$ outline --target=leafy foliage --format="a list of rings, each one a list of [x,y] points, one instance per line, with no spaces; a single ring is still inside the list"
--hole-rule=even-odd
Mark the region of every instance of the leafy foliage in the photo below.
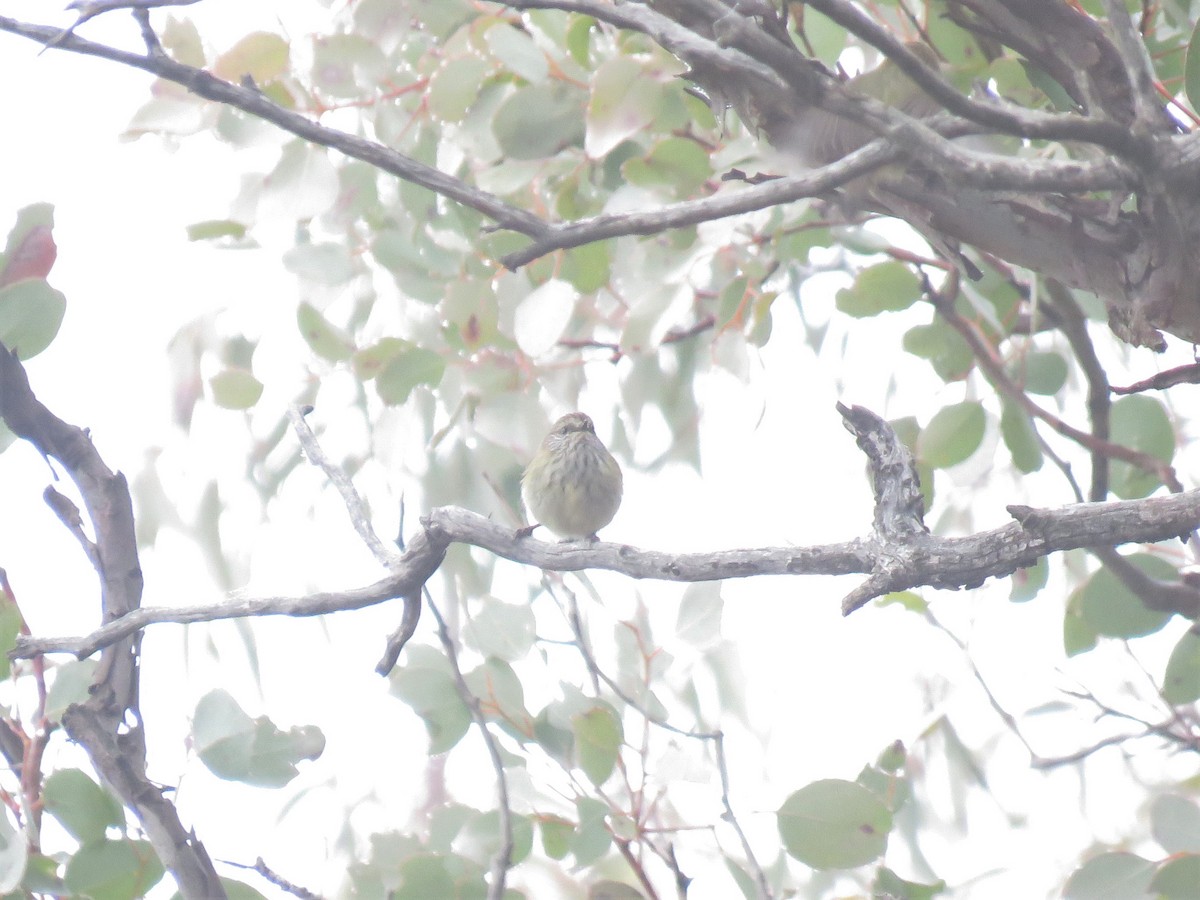
[[[530,241],[449,192],[264,127],[247,113],[160,80],[127,131],[176,139],[207,131],[232,148],[270,152],[270,170],[247,174],[227,216],[192,224],[186,238],[228,248],[253,247],[256,231],[285,222],[297,237],[279,262],[296,277],[297,298],[275,306],[267,334],[291,336],[306,385],[287,400],[314,404],[328,429],[358,436],[341,449],[347,471],[386,484],[371,456],[397,430],[403,495],[418,509],[454,502],[518,524],[520,471],[556,410],[587,405],[620,456],[647,473],[701,466],[696,437],[706,387],[754,380],[759,351],[798,318],[811,355],[836,366],[865,352],[905,416],[895,423],[918,457],[937,529],[979,528],[977,497],[996,493],[1086,499],[1075,473],[1089,471],[1088,500],[1135,499],[1178,486],[1190,424],[1170,403],[1142,393],[1108,402],[1108,372],[1127,374],[1132,354],[1106,327],[1113,311],[1058,276],[1071,247],[1042,248],[1044,266],[963,245],[887,190],[915,170],[943,189],[926,160],[899,162],[829,193],[672,229],[645,228],[561,249],[508,269],[500,261]],[[484,897],[500,850],[529,897],[548,866],[609,897],[687,880],[685,860],[719,856],[721,866],[704,870],[710,894],[839,896],[853,889],[916,899],[939,895],[953,876],[922,856],[923,836],[944,837],[967,819],[968,795],[997,799],[988,752],[999,737],[963,739],[952,701],[933,703],[909,748],[894,744],[854,782],[827,777],[769,785],[778,835],[747,837],[748,804],[737,792],[770,738],[739,686],[739,664],[721,584],[689,587],[665,624],[631,588],[596,590],[587,580],[518,576],[491,556],[454,548],[432,586],[450,616],[460,658],[415,641],[388,680],[390,702],[423,724],[432,802],[403,832],[346,824],[347,889],[365,897]],[[810,127],[806,151],[782,145],[765,110],[755,122],[745,98],[716,96],[699,71],[650,35],[577,12],[461,2],[343,4],[318,36],[254,31],[219,51],[180,13],[160,23],[161,44],[174,60],[254,87],[279,108],[329,123],[503,203],[551,221],[615,216],[738,191],[798,169],[797,156],[829,156],[861,123]],[[1044,557],[1012,578],[1007,615],[1058,602],[1064,655],[1084,660],[1130,641],[1152,646],[1148,697],[1124,685],[1120,704],[1084,689],[1067,695],[1102,719],[1138,722],[1157,753],[1195,752],[1200,643],[1175,609],[1149,603],[1115,568]],[[172,346],[178,421],[204,442],[203,405],[244,412],[256,454],[234,483],[210,481],[190,522],[178,513],[162,520],[202,546],[221,586],[237,584],[229,512],[269,520],[300,460],[287,446],[261,335],[225,335],[206,322],[184,322]],[[21,843],[9,817],[1,818],[0,887],[116,898],[142,895],[165,870],[105,788],[76,768],[59,768],[40,787],[44,809],[64,830],[62,864]],[[941,74],[966,94],[979,87],[1032,113],[1083,112],[1088,92],[1033,52],[992,37],[967,4],[929,0],[918,11],[876,3],[870,19],[903,40],[929,40]],[[1061,888],[1065,897],[1189,896],[1199,860],[1194,777],[1152,782],[1151,829],[1128,832],[1137,849],[1090,853]],[[283,729],[246,713],[231,693],[213,688],[199,701],[191,724],[192,752],[218,779],[290,791],[326,738],[313,725]],[[0,262],[0,341],[27,359],[51,345],[66,312],[66,298],[46,281],[56,257],[50,208],[20,210]],[[926,97],[863,37],[808,7],[786,4],[785,39],[825,65],[865,72],[847,86],[919,117]],[[1184,4],[1140,10],[1151,61],[1176,119],[1193,121],[1199,53]],[[1017,162],[1088,161],[1096,146],[998,134],[984,137],[990,153]],[[1032,228],[1056,211],[1116,220],[1130,199],[1116,189],[1057,193],[1023,220]],[[50,722],[84,695],[93,667],[58,666],[36,716]],[[878,611],[959,640],[924,595],[896,594]],[[445,763],[475,768],[506,786],[502,802],[454,794],[443,781]],[[1180,559],[1159,548],[1124,558],[1151,581],[1177,583]],[[1100,3],[1046,5],[1072,14],[1082,36],[1099,27]],[[1107,737],[1041,766],[1080,765],[1120,738]],[[12,597],[0,610],[0,640],[11,649],[20,625]],[[472,722],[494,737],[496,762],[480,765]],[[1036,708],[999,722],[1036,757],[1022,730]],[[736,26],[719,17],[713,46],[737,48]],[[785,715],[789,682],[784,659],[771,715]],[[662,426],[661,451],[647,455],[637,438]],[[45,672],[18,667],[10,678],[46,686]],[[837,721],[813,724],[814,739],[836,741]],[[243,633],[244,654],[257,674],[257,646]],[[1003,708],[972,661],[991,707]],[[1135,322],[1122,336],[1150,344]]]

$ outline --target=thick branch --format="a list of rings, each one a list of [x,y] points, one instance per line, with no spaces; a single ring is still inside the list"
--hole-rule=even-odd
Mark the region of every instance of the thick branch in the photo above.
[[[135,812],[160,860],[176,879],[183,897],[193,900],[215,900],[226,896],[207,851],[194,834],[185,829],[174,806],[164,795],[163,789],[154,785],[146,778],[144,758],[136,748],[130,748],[130,734],[115,735],[101,716],[86,704],[70,706],[63,716],[63,724],[71,738],[85,748],[97,772],[129,808]]]
[[[437,569],[444,548],[455,541],[480,547],[512,561],[554,571],[609,570],[635,578],[690,582],[773,575],[871,574],[869,581],[845,599],[848,612],[885,593],[927,586],[952,589],[977,586],[990,577],[1004,577],[1050,553],[1073,549],[1160,541],[1186,534],[1200,525],[1200,491],[1141,500],[1078,504],[1046,510],[1020,506],[1008,507],[1017,522],[957,539],[918,534],[910,542],[882,544],[873,539],[807,547],[772,547],[683,554],[641,550],[628,545],[605,542],[548,543],[529,538],[476,513],[456,507],[435,508],[413,538],[405,555],[406,571],[366,587],[299,598],[260,598],[178,608],[146,607],[85,637],[18,639],[13,659],[62,652],[84,656],[149,624],[165,622],[197,622],[262,615],[316,615],[357,608],[399,597]]]
[[[336,592],[320,592],[301,597],[268,597],[235,599],[216,604],[200,604],[176,607],[144,607],[103,626],[85,638],[66,639],[29,637],[18,638],[17,658],[25,658],[51,652],[68,652],[82,658],[151,624],[170,622],[180,624],[235,618],[281,615],[305,617],[357,609],[416,593],[441,564],[447,544],[431,539],[430,531],[417,532],[392,574],[370,585]]]
[[[142,824],[163,864],[170,870],[186,900],[207,900],[226,896],[205,849],[184,828],[175,809],[146,776],[146,747],[139,706],[138,653],[140,635],[127,631],[106,644],[86,702],[71,706],[62,717],[68,736],[85,748],[97,771]],[[139,612],[143,577],[138,558],[131,499],[125,477],[108,469],[85,431],[61,420],[35,398],[18,356],[0,345],[0,415],[15,434],[27,440],[65,469],[81,493],[96,538],[88,553],[100,579],[102,616],[105,622]]]
[[[1145,143],[1136,140],[1121,123],[1069,114],[1047,113],[1023,109],[1006,104],[1002,106],[977,102],[963,96],[948,82],[922,64],[919,58],[896,37],[848,0],[809,0],[808,4],[879,50],[892,60],[916,83],[947,110],[1000,132],[1032,138],[1087,141],[1133,158],[1146,158]]]
[[[1054,279],[1046,279],[1046,287],[1059,319],[1059,327],[1067,338],[1083,373],[1088,387],[1087,403],[1092,435],[1097,441],[1110,442],[1111,397],[1107,374],[1097,355],[1088,331],[1086,318],[1068,289]],[[1098,446],[1091,449],[1091,483],[1088,500],[1099,501],[1105,499],[1108,493],[1109,470],[1108,457]]]

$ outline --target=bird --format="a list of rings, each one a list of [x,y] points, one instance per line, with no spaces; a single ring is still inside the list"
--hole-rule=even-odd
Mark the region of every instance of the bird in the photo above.
[[[612,521],[621,503],[623,488],[623,475],[619,464],[596,435],[591,418],[582,412],[570,412],[556,421],[525,470],[522,479],[522,495],[532,518],[564,540],[598,540],[597,532]],[[518,531],[521,536],[528,536],[537,524]]]

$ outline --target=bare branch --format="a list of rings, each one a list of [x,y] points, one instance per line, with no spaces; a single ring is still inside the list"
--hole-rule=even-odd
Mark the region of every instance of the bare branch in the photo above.
[[[26,658],[49,652],[67,652],[82,658],[151,624],[169,622],[182,624],[236,618],[278,615],[306,617],[362,608],[404,596],[419,589],[441,563],[446,545],[431,541],[427,530],[415,534],[408,549],[392,574],[370,585],[337,592],[320,592],[301,597],[268,597],[235,599],[216,604],[201,604],[177,607],[143,607],[103,626],[85,638],[19,638],[18,658]]]
[[[568,591],[569,599],[563,611],[574,636],[574,643],[595,683],[603,682],[620,700],[656,727],[683,737],[712,744],[720,781],[723,818],[733,829],[754,879],[759,900],[768,900],[773,896],[766,875],[732,806],[730,780],[724,743],[724,733],[719,729],[712,731],[688,730],[674,725],[664,718],[657,716],[623,690],[618,682],[601,669],[585,633],[578,603],[574,594]],[[543,580],[553,596],[553,588],[548,579]]]
[[[174,807],[146,776],[146,747],[139,706],[138,634],[128,631],[106,645],[85,702],[68,707],[61,720],[69,736],[85,748],[95,769],[142,824],[164,866],[172,873],[184,898],[194,900],[225,897],[225,892],[204,847],[183,826]],[[61,420],[34,396],[18,356],[0,345],[0,416],[16,435],[33,443],[44,455],[57,461],[79,487],[95,537],[93,562],[99,579],[102,618],[110,621],[139,610],[142,590],[142,576],[137,550],[131,499],[125,477],[108,469],[85,431]],[[68,527],[79,536],[83,532],[72,524],[68,510]]]
[[[321,469],[331,481],[341,496],[356,532],[378,561],[389,568],[401,563],[401,554],[394,548],[384,543],[375,532],[371,524],[369,511],[344,470],[332,463],[325,454],[305,418],[309,410],[290,406],[287,415],[309,461]]]
[[[107,624],[86,637],[54,638],[19,638],[12,658],[64,652],[84,657],[153,623],[206,621],[262,615],[308,616],[359,608],[416,592],[441,564],[447,545],[457,542],[478,546],[514,562],[554,571],[611,570],[630,577],[689,582],[768,575],[869,574],[867,582],[847,596],[842,608],[848,613],[882,594],[925,586],[954,589],[977,586],[990,577],[1004,577],[1050,553],[1072,549],[1160,541],[1187,534],[1200,525],[1200,491],[1140,500],[1077,504],[1054,509],[1008,506],[1015,521],[1002,527],[964,537],[948,538],[918,533],[905,540],[871,538],[811,547],[770,547],[672,555],[609,542],[548,543],[529,538],[476,513],[456,507],[434,508],[412,540],[394,574],[366,587],[294,598],[267,597],[177,608],[145,607]]]
[[[810,0],[809,5],[878,49],[897,64],[905,74],[949,111],[997,131],[1029,138],[1088,141],[1131,157],[1144,156],[1144,150],[1123,125],[1110,121],[1067,114],[1042,113],[1006,105],[983,104],[966,98],[944,79],[924,65],[919,58],[898,39],[859,8],[846,0]]]
[[[1200,363],[1192,363],[1162,371],[1150,377],[1127,386],[1111,387],[1112,392],[1120,395],[1137,393],[1149,390],[1163,390],[1181,384],[1193,384],[1200,383]]]
[[[1046,279],[1046,287],[1057,314],[1058,324],[1075,354],[1088,386],[1087,405],[1092,435],[1099,441],[1109,442],[1110,438],[1111,397],[1107,374],[1097,355],[1087,329],[1086,317],[1068,289],[1056,280]],[[1093,448],[1091,454],[1091,482],[1088,499],[1099,502],[1107,497],[1109,476],[1108,456],[1098,448]]]
[[[261,856],[252,866],[227,860],[221,860],[224,864],[255,872],[286,893],[296,897],[300,900],[322,900],[321,895],[301,886],[295,884],[284,878],[268,866]]]
[[[497,741],[491,732],[479,699],[472,691],[464,676],[459,663],[457,649],[444,618],[430,596],[426,599],[437,624],[437,633],[450,665],[457,693],[468,710],[484,744],[495,775],[498,811],[501,833],[500,845],[491,860],[487,896],[488,900],[500,900],[504,897],[507,873],[511,867],[514,844],[511,809],[506,772]]]
[[[1182,491],[1182,486],[1171,465],[1150,455],[1098,437],[1068,424],[1036,403],[1012,381],[995,351],[973,325],[958,314],[952,303],[927,285],[926,295],[942,317],[963,337],[988,380],[1001,392],[1012,399],[1029,414],[1045,422],[1058,433],[1094,452],[1099,452],[1111,458],[1121,460],[1155,475],[1172,491]]]
[[[413,183],[418,184],[482,213],[504,227],[532,237],[540,237],[548,226],[537,216],[506,203],[497,197],[378,143],[322,125],[274,103],[256,89],[223,81],[207,72],[155,54],[141,55],[68,35],[54,48],[119,62],[180,84],[201,97],[246,111],[314,144],[332,148]],[[0,29],[40,42],[50,41],[58,35],[58,29],[26,23],[0,15]]]
[[[1200,615],[1200,591],[1194,586],[1185,582],[1168,581],[1150,576],[1112,548],[1098,546],[1091,551],[1127,589],[1137,597],[1147,609],[1180,614],[1191,620]]]

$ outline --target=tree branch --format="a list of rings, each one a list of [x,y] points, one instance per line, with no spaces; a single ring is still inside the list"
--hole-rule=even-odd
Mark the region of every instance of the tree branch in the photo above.
[[[998,355],[973,324],[959,315],[953,303],[927,284],[925,293],[928,299],[945,321],[957,331],[967,344],[984,374],[997,390],[1009,397],[1030,415],[1045,422],[1058,433],[1074,441],[1091,451],[1102,453],[1110,458],[1121,460],[1155,475],[1172,491],[1182,491],[1182,486],[1171,465],[1150,455],[1096,436],[1068,424],[1036,403],[1009,378]]]
[[[533,237],[540,237],[547,229],[546,223],[528,211],[510,205],[497,197],[378,143],[322,125],[274,103],[257,89],[227,82],[205,71],[156,54],[142,55],[86,40],[72,34],[62,37],[55,49],[106,59],[136,68],[181,85],[201,97],[236,108],[256,116],[314,144],[330,148],[454,200],[487,216],[505,228]],[[61,34],[59,29],[26,23],[0,15],[0,29],[39,42],[49,42]]]
[[[1057,315],[1058,325],[1075,354],[1087,384],[1087,405],[1092,435],[1097,441],[1110,442],[1111,397],[1107,374],[1097,355],[1087,329],[1086,317],[1068,289],[1054,279],[1045,279],[1046,288]],[[1091,481],[1088,500],[1101,501],[1108,496],[1109,461],[1106,453],[1098,447],[1091,449]]]
[[[175,808],[146,776],[146,744],[139,706],[138,634],[129,629],[106,644],[85,703],[70,705],[61,718],[69,737],[85,748],[97,772],[140,821],[162,863],[171,872],[186,900],[208,900],[226,895],[203,845],[183,827]],[[113,620],[140,611],[142,575],[138,558],[131,499],[125,477],[108,469],[85,431],[61,420],[35,398],[18,355],[0,346],[0,415],[15,435],[33,443],[45,456],[59,462],[79,489],[95,536],[94,546],[85,548],[100,580],[102,619]]]
[[[515,562],[552,571],[611,570],[631,577],[686,582],[773,575],[868,574],[868,579],[845,598],[842,609],[847,614],[882,594],[925,586],[952,589],[977,586],[990,577],[1004,577],[1050,553],[1079,548],[1160,541],[1186,534],[1200,525],[1200,491],[1133,501],[1081,504],[1042,510],[1017,505],[1007,508],[1016,521],[1002,527],[965,537],[947,538],[925,533],[911,506],[899,503],[894,514],[876,514],[876,532],[870,537],[841,543],[804,547],[770,547],[681,554],[672,554],[608,542],[548,543],[529,538],[476,513],[453,506],[432,509],[390,576],[365,587],[293,598],[271,597],[175,608],[145,607],[107,624],[86,637],[18,638],[12,658],[27,658],[47,653],[70,653],[83,658],[153,623],[186,623],[264,615],[310,616],[363,607],[416,593],[438,567],[449,544],[457,542],[477,546]],[[883,465],[876,472],[876,496],[910,497],[912,484],[889,486],[888,478],[908,479],[901,466],[891,471]],[[884,433],[891,427],[864,409],[852,408],[852,418]],[[897,524],[899,516],[908,516],[908,525]]]
[[[885,54],[910,78],[947,110],[999,132],[1030,138],[1053,140],[1080,140],[1096,144],[1133,158],[1144,156],[1142,142],[1135,141],[1127,128],[1116,122],[1070,114],[1037,112],[1008,105],[979,103],[964,96],[947,81],[922,63],[920,59],[898,39],[859,8],[846,0],[809,0],[808,4]]]

